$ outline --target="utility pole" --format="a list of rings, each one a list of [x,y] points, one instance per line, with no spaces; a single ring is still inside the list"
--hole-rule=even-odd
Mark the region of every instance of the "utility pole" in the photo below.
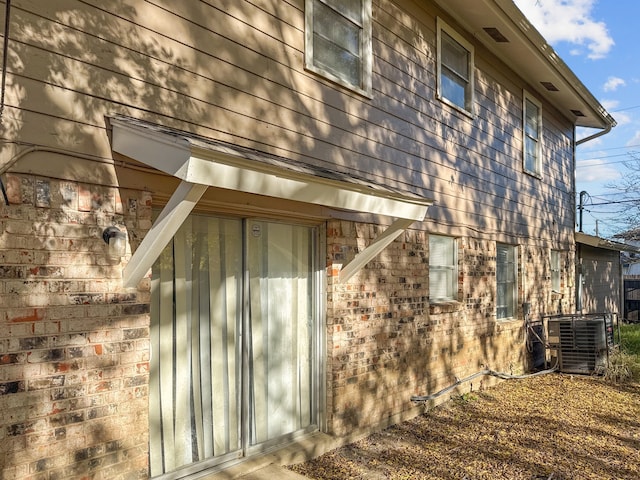
[[[585,191],[581,191],[579,195],[579,208],[578,206],[579,214],[579,232],[583,233],[583,216],[584,202],[584,198],[587,194],[587,192]]]

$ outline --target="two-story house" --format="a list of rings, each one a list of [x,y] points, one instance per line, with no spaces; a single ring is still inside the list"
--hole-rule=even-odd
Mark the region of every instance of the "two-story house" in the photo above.
[[[245,1],[93,0],[4,0],[0,173],[3,189],[0,211],[0,471],[4,478],[176,478],[218,469],[319,431],[341,438],[420,413],[410,396],[431,393],[485,367],[518,374],[527,370],[525,303],[533,316],[575,311],[575,221],[574,155],[576,125],[606,132],[615,122],[510,0],[249,0]],[[464,388],[483,388],[487,380]]]

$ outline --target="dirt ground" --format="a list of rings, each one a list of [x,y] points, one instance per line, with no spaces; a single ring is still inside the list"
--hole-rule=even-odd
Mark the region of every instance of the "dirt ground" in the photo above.
[[[312,479],[365,479],[369,480],[396,479],[480,480],[485,479],[533,480],[640,479],[640,384],[611,385],[599,378],[555,373],[521,380],[505,381],[485,391],[457,397],[417,418],[382,431],[365,439],[330,452],[314,460],[288,468]]]

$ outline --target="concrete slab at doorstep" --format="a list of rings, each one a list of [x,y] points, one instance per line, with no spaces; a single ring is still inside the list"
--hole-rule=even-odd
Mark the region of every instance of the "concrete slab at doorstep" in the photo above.
[[[326,452],[339,447],[354,440],[353,437],[346,439],[339,439],[323,433],[316,432],[300,439],[291,444],[229,467],[221,471],[205,475],[194,477],[200,480],[302,480],[308,478],[288,470],[282,466],[303,462],[321,455]]]
[[[239,480],[304,480],[308,478],[279,466],[273,464],[268,466],[247,474],[240,477]]]
[[[389,417],[375,426],[361,429],[355,429],[345,436],[341,437],[336,437],[320,432],[316,432],[303,436],[288,444],[248,459],[217,472],[213,472],[187,478],[200,480],[302,480],[309,477],[302,476],[284,468],[285,465],[291,465],[304,462],[320,456],[330,451],[359,440],[388,427],[410,419],[424,413],[424,406],[417,406],[400,414]],[[443,402],[445,397],[434,402],[431,407]]]

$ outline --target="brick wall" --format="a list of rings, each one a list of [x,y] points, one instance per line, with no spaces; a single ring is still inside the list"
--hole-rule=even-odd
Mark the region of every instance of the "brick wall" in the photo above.
[[[121,291],[122,261],[108,259],[101,233],[106,226],[117,225],[127,233],[129,243],[135,245],[152,223],[150,194],[26,175],[8,174],[5,179],[10,205],[0,205],[0,479],[120,478],[121,472],[128,472],[126,478],[147,478],[147,413],[149,298],[148,284],[138,291]]]
[[[145,279],[137,291],[121,291],[122,261],[107,258],[102,229],[115,223],[128,233],[128,255],[151,226],[151,196],[145,193],[12,173],[5,178],[11,206],[0,206],[0,478],[109,478],[147,478],[148,455],[149,284]],[[327,312],[327,418],[330,431],[340,436],[378,425],[416,411],[411,395],[432,393],[486,367],[519,374],[526,366],[523,321],[497,322],[495,318],[495,241],[476,238],[458,239],[459,274],[457,303],[428,304],[428,232],[409,229],[346,284],[338,283],[339,264],[345,264],[382,232],[384,227],[338,220],[327,222],[328,269]],[[520,247],[519,300],[531,301],[535,315],[551,312],[574,294],[569,285],[560,299],[551,296],[548,248],[526,245]],[[494,380],[481,377],[463,389],[480,389]],[[568,252],[563,264],[568,282],[574,254]]]
[[[428,299],[428,233],[409,229],[345,285],[338,282],[339,265],[347,263],[382,231],[381,227],[332,220],[327,227],[328,265],[327,333],[328,339],[327,381],[328,397],[327,417],[329,429],[340,436],[354,429],[376,426],[413,409],[412,395],[432,394],[462,378],[486,368],[517,374],[525,371],[527,364],[521,304],[531,286],[523,282],[524,270],[532,269],[527,276],[546,292],[550,292],[550,281],[548,249],[524,246],[519,249],[520,260],[518,307],[518,321],[496,322],[495,304],[496,288],[496,241],[473,238],[458,238],[459,301],[430,305]],[[496,381],[491,377],[481,377],[461,388],[478,390]],[[550,307],[548,294],[532,300],[536,312],[546,312]]]

